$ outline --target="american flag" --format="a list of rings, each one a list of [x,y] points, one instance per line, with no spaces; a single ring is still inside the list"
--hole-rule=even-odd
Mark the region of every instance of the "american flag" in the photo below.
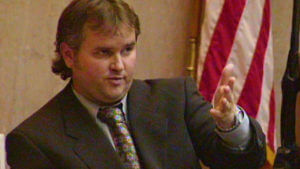
[[[234,74],[236,81],[234,89],[234,94],[237,104],[244,108],[249,115],[257,120],[261,125],[264,132],[267,137],[268,148],[267,149],[267,158],[270,165],[272,165],[275,157],[276,140],[275,139],[275,97],[273,84],[274,80],[273,71],[273,58],[271,20],[271,9],[270,0],[206,0],[204,4],[203,20],[201,26],[199,53],[197,69],[197,80],[200,91],[207,100],[211,101],[219,82],[224,67],[230,63],[235,65]]]

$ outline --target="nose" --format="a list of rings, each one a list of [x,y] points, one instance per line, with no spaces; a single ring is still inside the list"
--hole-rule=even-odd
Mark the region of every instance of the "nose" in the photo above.
[[[122,58],[120,54],[117,54],[112,57],[112,61],[110,65],[110,69],[113,71],[119,72],[123,70],[124,68],[124,64]]]

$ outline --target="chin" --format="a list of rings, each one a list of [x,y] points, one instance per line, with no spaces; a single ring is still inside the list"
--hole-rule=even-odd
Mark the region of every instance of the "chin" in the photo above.
[[[106,95],[108,99],[112,102],[116,102],[120,100],[127,94],[128,90],[127,86],[119,86],[119,87],[107,89],[106,91],[107,91]]]
[[[110,95],[110,97],[109,97],[111,102],[116,102],[120,100],[124,97],[126,93],[125,94],[123,93],[118,93],[120,94]]]

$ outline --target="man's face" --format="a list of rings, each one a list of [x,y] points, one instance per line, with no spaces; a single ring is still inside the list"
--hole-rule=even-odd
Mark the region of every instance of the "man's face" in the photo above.
[[[136,60],[136,38],[134,29],[122,25],[117,32],[110,31],[92,30],[86,27],[84,30],[84,38],[78,51],[71,60],[71,64],[66,63],[72,70],[73,76],[72,74],[73,86],[76,91],[90,100],[101,105],[112,104],[122,99],[128,91],[133,81],[133,76]]]

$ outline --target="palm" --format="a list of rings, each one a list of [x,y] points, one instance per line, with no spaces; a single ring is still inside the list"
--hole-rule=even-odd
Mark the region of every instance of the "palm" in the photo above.
[[[218,125],[223,128],[227,128],[231,127],[234,123],[234,116],[236,105],[234,101],[233,94],[233,90],[235,79],[232,74],[233,70],[233,65],[229,63],[224,69],[221,79],[220,83],[217,89],[214,97],[213,102],[214,107],[211,109],[211,113]]]

